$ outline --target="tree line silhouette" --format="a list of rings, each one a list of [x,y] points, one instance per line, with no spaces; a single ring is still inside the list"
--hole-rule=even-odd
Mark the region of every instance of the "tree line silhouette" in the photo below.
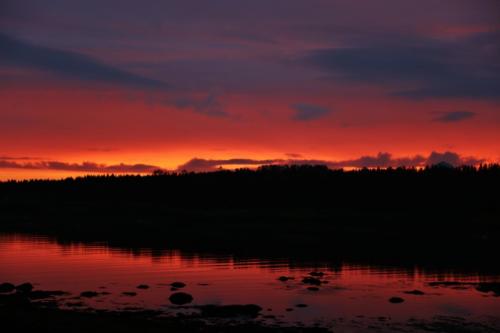
[[[252,210],[262,208],[273,210],[282,208],[297,210],[312,208],[323,210],[354,208],[359,211],[367,210],[389,210],[437,208],[449,208],[453,211],[467,209],[498,210],[497,187],[500,183],[500,165],[493,164],[476,167],[465,166],[454,168],[444,164],[421,169],[409,168],[365,169],[346,171],[341,169],[333,170],[321,165],[278,165],[263,166],[253,170],[249,169],[225,170],[201,173],[155,171],[149,176],[123,175],[86,176],[61,180],[40,180],[12,181],[0,183],[0,203],[3,208],[14,205],[58,204],[61,208],[64,203],[90,203],[109,207],[115,204],[125,204],[124,210],[129,204],[142,203],[154,211],[162,207],[195,209],[244,208]]]
[[[333,246],[344,248],[355,246],[371,253],[381,249],[405,248],[433,256],[447,248],[463,248],[492,253],[491,247],[497,248],[500,231],[500,165],[453,168],[445,164],[421,169],[403,168],[344,170],[332,170],[320,165],[297,165],[281,166],[271,165],[254,169],[224,170],[204,173],[172,172],[158,171],[146,176],[122,175],[92,176],[54,180],[13,181],[0,183],[0,230],[41,233],[60,236],[65,239],[104,240],[128,246],[151,246],[158,243],[182,247],[206,247],[211,250],[222,248],[230,251],[255,249],[256,245],[269,253],[277,251],[281,244],[294,244],[296,251],[330,251]]]

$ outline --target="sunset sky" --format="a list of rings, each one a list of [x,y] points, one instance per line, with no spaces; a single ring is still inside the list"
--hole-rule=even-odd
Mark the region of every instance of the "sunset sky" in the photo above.
[[[500,161],[500,0],[427,0],[413,1],[391,0],[256,0],[246,1],[224,0],[81,0],[1,0],[0,5],[0,179],[67,176],[97,172],[116,172],[147,173],[157,168],[199,171],[274,163],[324,163],[332,167],[423,165],[445,161],[454,164]]]

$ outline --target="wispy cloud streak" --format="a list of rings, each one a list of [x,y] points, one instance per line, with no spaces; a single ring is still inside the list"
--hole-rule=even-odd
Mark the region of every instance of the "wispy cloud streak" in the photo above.
[[[477,165],[487,160],[478,158],[462,156],[454,152],[432,152],[427,156],[418,155],[410,157],[394,157],[389,153],[382,153],[372,156],[361,156],[360,158],[336,161],[311,159],[254,159],[244,158],[222,159],[208,159],[194,158],[177,167],[176,171],[201,172],[214,171],[229,167],[256,167],[264,165],[325,165],[332,169],[348,168],[405,167],[416,167],[446,163],[453,166],[468,165]],[[140,174],[149,174],[156,170],[168,170],[159,166],[146,164],[125,164],[125,163],[110,165],[92,162],[72,163],[57,161],[32,161],[26,162],[21,159],[2,158],[0,162],[0,169],[16,169],[49,170],[71,171],[85,173],[117,173]]]
[[[116,84],[144,88],[166,88],[167,84],[159,80],[152,79],[105,64],[91,57],[79,53],[36,45],[13,37],[0,32],[0,64],[15,66],[25,68],[30,68],[50,72],[60,76],[76,80]]]
[[[445,123],[450,123],[459,122],[463,121],[468,120],[476,116],[476,113],[468,111],[455,111],[451,112],[446,112],[440,113],[435,119],[434,117],[434,121]]]
[[[22,162],[4,159],[0,159],[0,169],[15,169],[48,170],[71,171],[79,172],[102,173],[150,173],[161,168],[153,165],[143,164],[124,164],[124,163],[113,165],[100,164],[93,162],[71,163],[56,161]]]
[[[267,159],[261,160],[240,158],[236,159],[226,159],[224,160],[195,158],[178,167],[178,171],[191,171],[195,172],[206,171],[214,171],[224,167],[233,166],[287,165],[301,165],[305,164],[318,165],[325,165],[333,169],[348,168],[405,167],[419,167],[429,165],[434,165],[443,162],[453,166],[468,165],[477,165],[486,161],[479,158],[462,156],[454,152],[433,152],[427,156],[418,155],[410,157],[395,157],[388,153],[380,153],[374,156],[364,156],[354,159],[336,161],[309,159]]]

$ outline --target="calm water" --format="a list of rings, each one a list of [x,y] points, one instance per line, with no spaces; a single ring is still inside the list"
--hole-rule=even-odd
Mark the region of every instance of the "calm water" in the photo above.
[[[344,263],[333,265],[327,263],[313,266],[297,265],[290,259],[270,260],[262,259],[236,260],[231,256],[189,255],[173,250],[154,255],[146,250],[134,252],[110,248],[101,244],[85,245],[81,244],[61,245],[50,239],[15,235],[0,235],[0,282],[22,283],[31,281],[37,289],[70,291],[73,295],[68,300],[85,290],[104,291],[111,293],[84,301],[86,306],[94,308],[119,309],[138,307],[176,311],[167,299],[171,293],[169,284],[175,281],[185,282],[188,286],[182,290],[194,295],[194,304],[257,304],[264,308],[264,313],[276,316],[278,321],[307,323],[364,318],[388,317],[397,320],[407,320],[412,317],[429,318],[437,315],[469,318],[498,317],[500,313],[500,297],[476,291],[473,287],[457,288],[428,286],[428,282],[439,281],[500,282],[500,276],[469,273],[427,272],[417,267],[410,269],[367,266]],[[314,270],[324,271],[327,283],[321,286],[319,291],[310,291],[300,280]],[[405,298],[405,303],[393,304],[387,300],[394,296]],[[423,296],[405,294],[404,291],[416,289],[426,292]],[[295,277],[293,281],[283,282],[276,280],[281,275]],[[124,291],[138,292],[136,297],[122,296]],[[151,288],[141,291],[135,287],[140,284],[147,284]],[[308,304],[307,308],[295,308],[299,303]],[[294,308],[290,313],[286,308]]]

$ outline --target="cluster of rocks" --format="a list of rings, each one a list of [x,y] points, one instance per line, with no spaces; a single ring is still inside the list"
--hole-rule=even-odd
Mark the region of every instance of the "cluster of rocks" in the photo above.
[[[105,295],[109,295],[111,293],[107,292],[102,292],[88,291],[84,291],[80,293],[80,297],[83,298],[92,298]]]
[[[309,273],[308,272],[308,276],[303,277],[301,281],[306,287],[307,290],[315,292],[319,291],[321,286],[330,282],[324,278],[326,274],[320,271],[313,271]],[[403,298],[395,296],[388,299],[389,303],[398,304],[405,302]],[[416,290],[412,290],[408,291],[404,291],[405,294],[416,295],[416,296],[425,295],[424,291]],[[476,288],[480,291],[491,291],[495,292],[495,289],[490,284],[486,286],[484,285],[480,287]],[[288,276],[281,276],[277,279],[282,282],[287,282],[296,278]],[[292,311],[292,308],[287,308],[286,311]]]
[[[34,286],[30,283],[23,283],[17,286],[11,283],[6,282],[0,284],[0,294],[15,294],[28,299],[33,300],[39,300],[54,297],[67,295],[69,293],[57,290],[57,291],[34,290]]]
[[[191,308],[199,310],[200,317],[215,318],[234,318],[238,317],[245,318],[254,318],[258,317],[263,309],[259,306],[255,304],[246,304],[242,305],[196,305]],[[34,286],[30,283],[24,283],[16,286],[10,283],[0,283],[0,293],[20,297],[27,302],[31,300],[36,300],[60,296],[68,295],[68,293],[61,291],[52,291],[34,290]],[[184,306],[193,302],[194,298],[191,294],[177,290],[187,287],[185,282],[176,281],[169,284],[173,293],[168,297],[171,304],[178,306]],[[87,290],[79,293],[79,295],[68,300],[64,304],[69,307],[83,307],[85,303],[77,299],[87,299],[111,294],[103,290],[102,292]],[[130,297],[138,295],[136,291],[124,291],[120,295]],[[149,285],[141,284],[135,287],[142,290],[149,289]],[[297,304],[296,308],[307,307],[307,304]],[[287,309],[288,312],[294,309]],[[209,284],[199,284],[203,286]]]
[[[183,305],[191,303],[194,299],[192,295],[188,293],[184,292],[176,292],[172,294],[171,294],[169,298],[169,300],[172,304],[177,305]],[[185,287],[186,287],[186,283],[178,281],[177,281],[170,284],[171,288],[171,291],[176,291]]]
[[[307,290],[312,291],[319,291],[320,289],[319,287],[323,284],[327,284],[329,280],[322,279],[325,275],[325,273],[320,271],[313,271],[308,274],[309,275],[305,277],[300,281],[305,285],[307,285]],[[294,277],[286,276],[281,276],[277,279],[282,282],[286,282],[290,280],[294,280],[295,278]]]
[[[472,287],[476,290],[483,293],[491,293],[493,296],[498,297],[500,296],[500,282],[478,282],[480,283],[472,282],[448,281],[437,281],[433,282],[429,282],[428,285],[432,287],[448,287],[457,289],[461,289],[465,288]]]

